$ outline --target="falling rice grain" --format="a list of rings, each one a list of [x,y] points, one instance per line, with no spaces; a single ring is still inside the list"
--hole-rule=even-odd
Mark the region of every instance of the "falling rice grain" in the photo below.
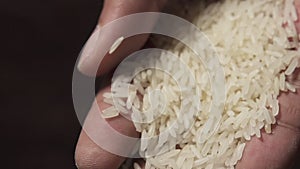
[[[121,44],[124,39],[123,35],[122,37],[120,37],[114,42],[109,51],[109,54],[112,54]]]

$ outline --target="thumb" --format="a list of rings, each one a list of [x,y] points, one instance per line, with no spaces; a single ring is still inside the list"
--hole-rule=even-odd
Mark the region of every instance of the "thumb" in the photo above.
[[[167,0],[153,0],[149,1],[125,0],[106,0],[100,17],[99,22],[94,32],[89,39],[82,50],[78,66],[79,71],[87,75],[95,75],[92,73],[97,71],[97,75],[105,73],[114,68],[120,61],[131,53],[141,48],[147,40],[148,36],[144,34],[131,37],[125,39],[115,52],[111,54],[106,53],[105,49],[109,48],[114,41],[122,35],[123,30],[129,30],[135,27],[140,26],[150,26],[150,30],[152,26],[154,26],[155,22],[138,23],[134,23],[134,25],[130,25],[129,23],[123,22],[119,24],[112,25],[109,29],[102,28],[107,24],[121,17],[132,14],[136,13],[145,12],[155,12],[160,11],[163,6]],[[99,60],[103,60],[99,66]]]

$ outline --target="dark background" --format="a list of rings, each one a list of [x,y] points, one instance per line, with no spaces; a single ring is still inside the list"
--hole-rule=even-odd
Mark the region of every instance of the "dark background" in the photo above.
[[[70,169],[75,168],[74,163],[74,150],[80,130],[80,126],[73,108],[72,97],[72,75],[74,66],[79,52],[95,26],[102,7],[102,0],[96,0],[0,0],[0,40],[1,38],[0,82],[1,128],[0,169]]]

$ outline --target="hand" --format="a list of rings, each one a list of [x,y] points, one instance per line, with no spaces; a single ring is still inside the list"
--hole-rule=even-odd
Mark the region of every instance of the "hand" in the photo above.
[[[83,73],[87,75],[93,75],[93,71],[96,65],[93,65],[103,58],[100,58],[105,51],[101,48],[110,40],[114,37],[115,33],[119,32],[120,27],[124,29],[129,28],[126,24],[122,25],[118,25],[119,27],[109,27],[110,30],[104,33],[99,36],[99,32],[106,24],[111,22],[123,16],[143,12],[158,12],[163,7],[167,0],[152,0],[148,2],[132,0],[106,0],[98,23],[93,33],[87,42],[82,52],[78,66],[78,69]],[[126,38],[118,48],[117,51],[109,55],[105,55],[99,68],[97,74],[103,74],[108,72],[123,60],[127,56],[133,52],[141,48],[147,40],[149,35],[139,35],[127,38]]]
[[[103,137],[107,138],[112,137],[105,130],[104,121],[100,117],[97,111],[94,111],[98,105],[103,109],[109,106],[103,102],[102,93],[110,89],[108,87],[99,92],[96,98],[95,103],[91,109],[86,119],[77,144],[75,155],[76,165],[81,169],[116,169],[121,165],[125,158],[113,154],[106,151],[96,144],[95,142],[100,142]],[[79,63],[78,68],[83,74],[92,75],[92,70],[95,69],[95,60],[99,60],[99,52],[104,52],[98,47],[105,42],[105,38],[109,38],[112,36],[113,30],[103,36],[101,41],[97,41],[101,44],[94,45],[97,37],[97,29],[101,29],[101,27],[110,22],[123,16],[140,12],[159,12],[167,0],[141,0],[106,0],[96,29],[89,39],[83,51]],[[106,73],[113,69],[124,57],[143,46],[149,35],[139,35],[125,39],[114,53],[110,55],[106,54],[98,71],[98,75]],[[121,116],[107,120],[107,123],[117,131],[125,135],[132,137],[139,137],[139,133],[137,133],[132,123],[122,116]],[[121,148],[124,146],[121,141],[120,145],[116,143],[115,148]],[[91,136],[90,133],[96,133],[92,131],[96,131],[98,133]],[[98,122],[102,120],[103,124]]]
[[[261,138],[253,137],[250,142],[246,146],[241,160],[238,164],[236,168],[239,169],[286,169],[290,167],[298,160],[294,160],[299,152],[300,144],[300,78],[300,67],[294,73],[294,74],[288,77],[288,81],[298,87],[297,91],[296,93],[286,92],[282,92],[278,98],[280,106],[280,114],[276,117],[277,121],[277,125],[272,127],[272,134],[266,134],[264,131]],[[296,0],[295,4],[298,11],[298,19],[300,16],[300,1]],[[300,19],[296,23],[297,31],[300,32]]]
[[[286,93],[282,92],[279,97],[280,107],[280,113],[277,118],[278,124],[272,127],[273,134],[267,134],[262,131],[262,138],[253,137],[246,147],[242,159],[236,167],[240,169],[287,168],[292,164],[293,160],[299,149],[300,139],[300,106],[299,102],[300,98],[300,89],[298,88],[296,93]],[[104,124],[99,123],[100,118],[97,111],[95,111],[95,107],[99,105],[103,109],[110,106],[103,102],[102,94],[111,89],[108,87],[98,93],[96,100],[98,104],[93,104],[83,128],[91,133],[96,131],[102,135],[94,134],[92,139],[87,135],[86,131],[82,130],[76,149],[75,157],[77,165],[81,169],[97,168],[102,169],[115,169],[119,167],[125,158],[109,153],[97,145],[94,140],[99,141],[104,137],[110,137],[109,133],[105,132]],[[117,0],[106,0],[100,19],[99,24],[103,26],[107,23],[122,16],[137,12],[150,11],[158,11],[164,3],[153,1],[134,1],[134,3],[130,0],[119,1]],[[107,120],[110,126],[122,134],[132,137],[139,137],[139,133],[136,132],[132,123],[120,115],[119,117]],[[117,52],[104,58],[110,58],[103,60],[105,67],[101,67],[99,74],[110,70],[132,51],[129,51],[121,45]],[[148,38],[144,35],[128,39],[123,44],[129,45],[132,50],[138,50]],[[79,70],[84,73],[89,74],[90,67],[93,66],[92,60],[87,59],[93,57],[93,53],[87,54],[91,56],[81,57],[86,60],[79,65]],[[300,70],[298,70],[289,78],[290,82],[300,86]],[[90,39],[85,48],[93,48],[93,44]],[[298,31],[300,32],[300,22],[296,23]],[[123,144],[117,144],[116,148],[122,148]],[[300,3],[297,4],[300,10]]]
[[[293,75],[289,77],[289,81],[296,86],[298,86],[297,93],[286,92],[282,92],[278,98],[280,106],[280,113],[276,118],[278,123],[272,127],[272,134],[266,134],[263,130],[261,137],[262,138],[252,137],[251,141],[247,143],[241,161],[237,165],[236,169],[286,169],[291,167],[294,163],[299,161],[295,160],[299,152],[300,142],[300,100],[300,70],[298,67]]]

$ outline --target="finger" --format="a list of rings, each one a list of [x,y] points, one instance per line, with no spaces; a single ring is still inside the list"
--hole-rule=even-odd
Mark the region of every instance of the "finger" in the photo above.
[[[300,98],[299,88],[296,93],[288,92],[282,92],[278,98],[280,105],[280,113],[276,118],[278,124],[274,128],[272,134],[262,133],[262,138],[253,137],[247,144],[241,160],[237,165],[237,169],[252,168],[288,168],[292,165],[297,153],[299,153],[300,135],[300,106],[299,102]],[[300,69],[296,69],[294,73],[287,77],[287,81],[292,84],[298,87],[300,86]],[[299,18],[295,23],[297,31],[300,32],[300,21]],[[294,0],[296,8],[300,10],[300,0]],[[299,10],[297,10],[298,17],[300,16]]]
[[[277,117],[277,125],[275,125],[272,134],[267,134],[263,132],[261,138],[253,137],[250,142],[247,143],[243,156],[241,160],[237,165],[237,169],[252,168],[270,168],[274,169],[279,168],[286,168],[290,167],[293,163],[294,158],[299,150],[300,138],[300,126],[299,122],[300,118],[300,107],[299,103],[300,97],[299,90],[295,93],[290,92],[286,93],[281,93],[278,99],[280,104],[280,112]]]
[[[106,0],[100,17],[99,22],[94,32],[89,39],[86,44],[81,54],[80,60],[78,65],[78,69],[83,73],[89,75],[93,75],[96,69],[98,74],[102,74],[107,72],[116,66],[123,58],[127,56],[131,53],[139,49],[143,46],[147,39],[149,35],[139,35],[128,38],[125,39],[113,54],[107,54],[104,49],[109,48],[108,44],[113,44],[114,40],[119,39],[118,34],[121,35],[126,30],[131,30],[141,26],[146,26],[150,29],[155,25],[155,19],[151,20],[150,21],[146,19],[144,23],[134,23],[134,25],[126,22],[118,24],[115,26],[110,27],[107,30],[103,27],[107,24],[123,16],[135,13],[144,12],[153,12],[160,11],[166,0],[137,1],[135,0]],[[100,67],[97,61],[102,60]],[[97,70],[99,66],[100,70]]]
[[[290,168],[295,160],[295,157],[298,151],[300,138],[299,132],[295,132],[295,131],[285,127],[281,126],[276,126],[273,130],[273,134],[269,134],[263,133],[262,134],[261,138],[253,137],[250,142],[246,146],[241,161],[237,164],[236,169],[263,169],[267,168],[274,169],[283,169]]]
[[[139,133],[137,133],[131,121],[121,116],[116,117],[111,119],[103,119],[100,114],[98,110],[99,107],[102,110],[110,106],[103,101],[102,93],[111,89],[107,88],[105,90],[101,91],[98,95],[96,99],[100,107],[95,102],[92,107],[86,119],[81,133],[78,141],[75,153],[75,158],[77,166],[81,169],[95,169],[93,168],[102,169],[117,169],[121,164],[124,160],[124,157],[111,153],[110,150],[116,152],[121,151],[125,153],[123,154],[129,153],[135,144],[127,142],[117,138],[112,134],[116,131],[121,134],[126,136],[133,137],[139,137]]]

